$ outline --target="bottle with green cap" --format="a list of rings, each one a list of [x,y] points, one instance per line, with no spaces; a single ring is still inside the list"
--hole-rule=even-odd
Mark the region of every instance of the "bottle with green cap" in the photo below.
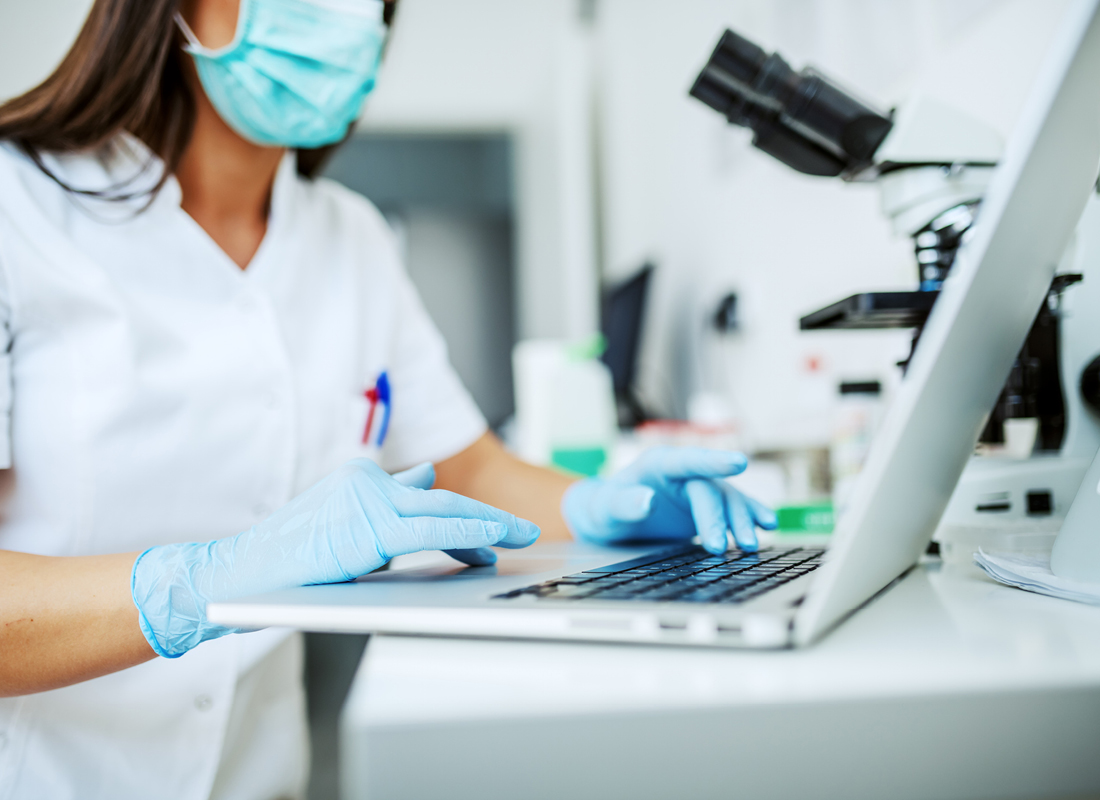
[[[599,359],[607,345],[600,334],[574,341],[556,340],[529,340],[518,343],[513,353],[516,399],[516,448],[520,456],[533,463],[557,467],[574,474],[592,476],[600,473],[607,463],[617,434],[617,427],[612,377],[607,367]]]

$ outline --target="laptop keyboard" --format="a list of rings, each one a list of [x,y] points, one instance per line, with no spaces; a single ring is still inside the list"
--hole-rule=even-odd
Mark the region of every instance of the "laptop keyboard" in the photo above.
[[[498,595],[493,599],[512,599],[531,595],[540,600],[571,600],[588,599],[618,601],[720,603],[740,603],[756,597],[812,571],[820,565],[824,551],[819,549],[765,549],[752,554],[734,551],[717,557],[698,547],[686,550],[668,551],[570,575]]]

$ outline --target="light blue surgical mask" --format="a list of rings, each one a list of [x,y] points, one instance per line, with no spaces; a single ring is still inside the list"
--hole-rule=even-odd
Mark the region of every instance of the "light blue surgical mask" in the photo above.
[[[381,0],[241,0],[236,36],[229,45],[213,50],[202,46],[181,16],[175,17],[188,42],[186,49],[193,57],[202,86],[218,114],[242,137],[261,145],[303,148],[315,148],[341,141],[358,115],[366,97],[373,88],[387,33]]]

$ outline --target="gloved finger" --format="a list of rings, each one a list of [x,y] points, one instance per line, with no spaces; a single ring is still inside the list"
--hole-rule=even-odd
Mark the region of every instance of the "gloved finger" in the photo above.
[[[516,518],[518,530],[514,532],[510,531],[508,535],[496,543],[495,546],[507,549],[519,549],[527,547],[535,543],[541,534],[541,529],[535,524],[521,518]]]
[[[613,483],[603,482],[598,491],[589,501],[590,507],[601,512],[609,521],[620,522],[637,522],[646,518],[650,513],[655,492],[652,488],[638,484],[618,485]]]
[[[775,530],[778,525],[777,515],[774,510],[750,497],[739,492],[746,502],[757,526],[766,530]]]
[[[702,448],[670,447],[668,448],[656,448],[646,453],[633,465],[623,472],[628,477],[655,477],[667,480],[688,480],[698,478],[716,478],[732,476],[743,472],[748,464],[747,456],[738,452]]]
[[[703,545],[709,552],[719,555],[726,552],[728,548],[728,537],[729,525],[727,519],[725,498],[723,492],[709,480],[689,480],[684,487],[689,500],[692,516]]]
[[[403,520],[403,524],[379,536],[379,548],[386,558],[427,550],[470,550],[495,545],[508,534],[507,526],[500,523],[474,519],[460,519],[433,517],[412,517]]]
[[[504,511],[458,494],[441,490],[434,490],[425,492],[396,492],[390,499],[398,513],[404,517],[425,517],[458,518],[499,523],[507,526],[507,535],[498,542],[492,543],[504,547],[517,548],[529,546],[538,538],[540,531],[536,525]]]
[[[768,530],[776,530],[778,522],[775,511],[766,505],[741,492],[729,482],[724,481],[720,484],[727,496],[740,498],[747,506],[756,526]]]
[[[429,462],[425,462],[411,468],[395,474],[391,476],[404,486],[426,490],[431,489],[435,482],[435,473],[434,466]]]
[[[727,511],[732,527],[734,539],[741,550],[747,552],[756,552],[759,547],[756,532],[756,520],[750,507],[747,498],[736,490],[725,493],[727,505]]]
[[[453,550],[444,550],[446,554],[459,561],[470,566],[489,566],[495,564],[497,560],[497,554],[490,548],[486,547],[482,548]]]

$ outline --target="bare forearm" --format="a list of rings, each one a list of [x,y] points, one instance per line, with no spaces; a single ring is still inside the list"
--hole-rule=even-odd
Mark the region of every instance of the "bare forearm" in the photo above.
[[[0,550],[0,696],[15,696],[66,686],[133,666],[156,657],[138,626],[138,613],[130,594],[130,574],[137,553],[69,558],[47,557]]]
[[[509,454],[493,434],[487,434],[466,450],[452,458],[436,465],[437,487],[459,493],[504,510],[535,523],[542,529],[542,540],[569,539],[571,535],[561,515],[561,498],[574,479],[557,472],[528,464]]]

